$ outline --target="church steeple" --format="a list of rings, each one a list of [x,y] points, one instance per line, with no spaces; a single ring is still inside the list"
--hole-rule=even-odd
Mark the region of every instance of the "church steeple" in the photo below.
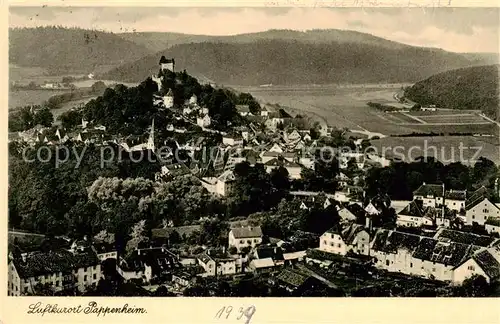
[[[148,140],[147,145],[147,149],[153,151],[154,153],[155,149],[154,132],[154,119],[153,117],[152,123]]]

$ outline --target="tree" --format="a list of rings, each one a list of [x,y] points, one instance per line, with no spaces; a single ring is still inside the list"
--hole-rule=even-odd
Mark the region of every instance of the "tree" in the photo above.
[[[472,277],[465,279],[461,286],[465,293],[467,297],[483,297],[488,296],[490,290],[490,286],[487,281],[486,278],[480,275],[473,275]]]
[[[102,81],[96,81],[91,87],[91,91],[94,93],[99,94],[103,93],[106,89],[107,88],[106,84]]]
[[[35,125],[39,124],[43,126],[48,127],[52,126],[53,120],[53,115],[49,109],[50,108],[45,107],[43,109],[37,110],[35,114],[34,113],[33,121]]]

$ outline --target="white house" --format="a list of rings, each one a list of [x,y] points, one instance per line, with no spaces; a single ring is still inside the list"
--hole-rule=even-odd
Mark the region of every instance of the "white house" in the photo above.
[[[490,234],[500,234],[500,218],[488,217],[485,223],[485,227],[486,231]]]
[[[166,109],[167,108],[172,108],[174,104],[174,97],[173,93],[171,89],[169,89],[167,93],[163,98],[163,103]]]
[[[230,146],[234,146],[243,145],[244,140],[243,139],[241,136],[232,136],[226,135],[222,137],[223,144]]]
[[[433,220],[426,217],[423,209],[419,206],[417,202],[413,201],[407,205],[404,209],[397,213],[397,218],[396,225],[404,227],[420,227],[423,225],[433,225]]]
[[[201,179],[202,186],[206,188],[209,192],[218,194],[219,195],[224,196],[228,195],[231,191],[233,187],[235,179],[236,179],[233,171],[229,169],[225,171],[217,178],[211,177],[205,177]]]
[[[81,292],[85,292],[86,288],[92,285],[97,284],[101,277],[101,267],[100,262],[95,251],[91,250],[71,252],[62,249],[49,252],[39,252],[23,253],[20,257],[16,257],[8,263],[8,296],[18,296],[32,294],[37,294],[39,285],[48,285],[56,292],[77,288]]]
[[[489,199],[483,196],[480,196],[467,201],[465,208],[467,224],[471,224],[476,223],[483,226],[488,218],[495,219],[500,219],[500,208],[489,200]]]
[[[356,224],[351,224],[341,230],[331,229],[320,236],[320,243],[319,250],[335,254],[346,255],[348,251],[351,251],[358,254],[369,255],[370,247],[370,241],[369,234],[362,225]]]
[[[281,167],[285,168],[288,172],[290,178],[293,179],[300,179],[301,175],[302,167],[298,164],[294,162],[289,161],[285,159],[279,160],[281,159],[274,158],[274,159],[267,161],[264,165],[266,169],[266,172],[270,173],[273,170],[277,168]]]
[[[453,278],[453,282],[460,285],[466,279],[474,275],[481,275],[489,282],[497,281],[500,276],[500,254],[497,246],[487,249],[480,250],[454,269]]]
[[[229,235],[228,243],[229,247],[234,246],[237,250],[239,253],[244,247],[248,247],[253,248],[262,243],[262,237],[263,235],[260,226],[254,227],[248,227],[234,228],[230,230]]]
[[[263,117],[268,117],[269,113],[269,111],[265,106],[261,108],[260,115]]]
[[[205,115],[197,117],[197,125],[201,127],[207,127],[211,125],[211,120],[208,114],[206,115]]]
[[[414,200],[422,201],[422,207],[434,207],[439,206],[443,204],[443,199],[445,190],[444,189],[444,185],[433,184],[429,184],[423,183],[417,190],[413,192],[413,196]]]
[[[225,275],[237,274],[237,263],[236,259],[223,257],[223,258],[215,256],[211,256],[209,251],[205,251],[197,257],[198,263],[205,271],[206,276]]]

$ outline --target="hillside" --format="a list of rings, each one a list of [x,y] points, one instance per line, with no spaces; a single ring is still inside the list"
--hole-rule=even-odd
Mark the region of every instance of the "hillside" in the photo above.
[[[105,66],[116,66],[123,63],[136,60],[150,53],[145,47],[124,39],[114,34],[110,33],[73,28],[45,27],[35,28],[17,28],[9,30],[9,63],[25,67],[39,67],[47,69],[52,73],[63,72],[82,72],[86,73],[102,71]]]
[[[101,77],[117,80],[135,82],[143,79],[158,70],[158,57],[162,55],[177,58],[177,70],[188,69],[191,74],[208,78],[219,83],[241,85],[282,84],[364,83],[377,82],[416,82],[439,72],[472,65],[471,61],[461,55],[440,50],[414,47],[388,48],[389,47],[349,42],[336,42],[312,44],[307,42],[276,40],[262,40],[249,43],[232,44],[207,42],[177,45],[160,52],[123,65],[106,73]]]
[[[381,46],[394,49],[408,47],[410,46],[388,40],[368,34],[349,30],[323,29],[316,29],[307,31],[283,30],[270,30],[262,32],[225,36],[193,35],[178,33],[156,32],[121,33],[117,35],[125,39],[146,47],[152,51],[156,52],[161,51],[179,44],[200,43],[204,42],[221,43],[251,43],[260,40],[296,40],[301,42],[316,43],[327,43],[331,42],[348,43],[357,43]]]
[[[439,107],[457,109],[479,109],[492,118],[498,120],[499,118],[499,65],[482,66],[465,68],[449,71],[435,75],[417,83],[411,87],[405,90],[405,96],[411,100],[419,103],[423,105],[435,104]]]

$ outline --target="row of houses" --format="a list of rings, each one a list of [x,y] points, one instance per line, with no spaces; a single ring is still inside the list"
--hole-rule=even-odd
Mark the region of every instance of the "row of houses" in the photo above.
[[[486,188],[482,187],[468,194],[465,190],[445,190],[444,185],[428,184],[423,183],[413,194],[414,199],[404,208],[398,212],[397,225],[405,227],[440,226],[450,227],[457,219],[468,225],[476,224],[483,226],[490,233],[500,233],[500,228],[498,225],[500,221],[500,204],[493,203],[488,197]]]
[[[483,275],[489,282],[500,279],[500,241],[491,237],[468,233],[442,228],[432,237],[385,229],[378,229],[374,232],[369,230],[369,225],[364,226],[357,224],[351,223],[339,228],[334,228],[324,233],[320,238],[319,250],[325,252],[344,256],[351,253],[370,257],[374,259],[376,267],[392,272],[396,272],[459,284],[474,274]]]

